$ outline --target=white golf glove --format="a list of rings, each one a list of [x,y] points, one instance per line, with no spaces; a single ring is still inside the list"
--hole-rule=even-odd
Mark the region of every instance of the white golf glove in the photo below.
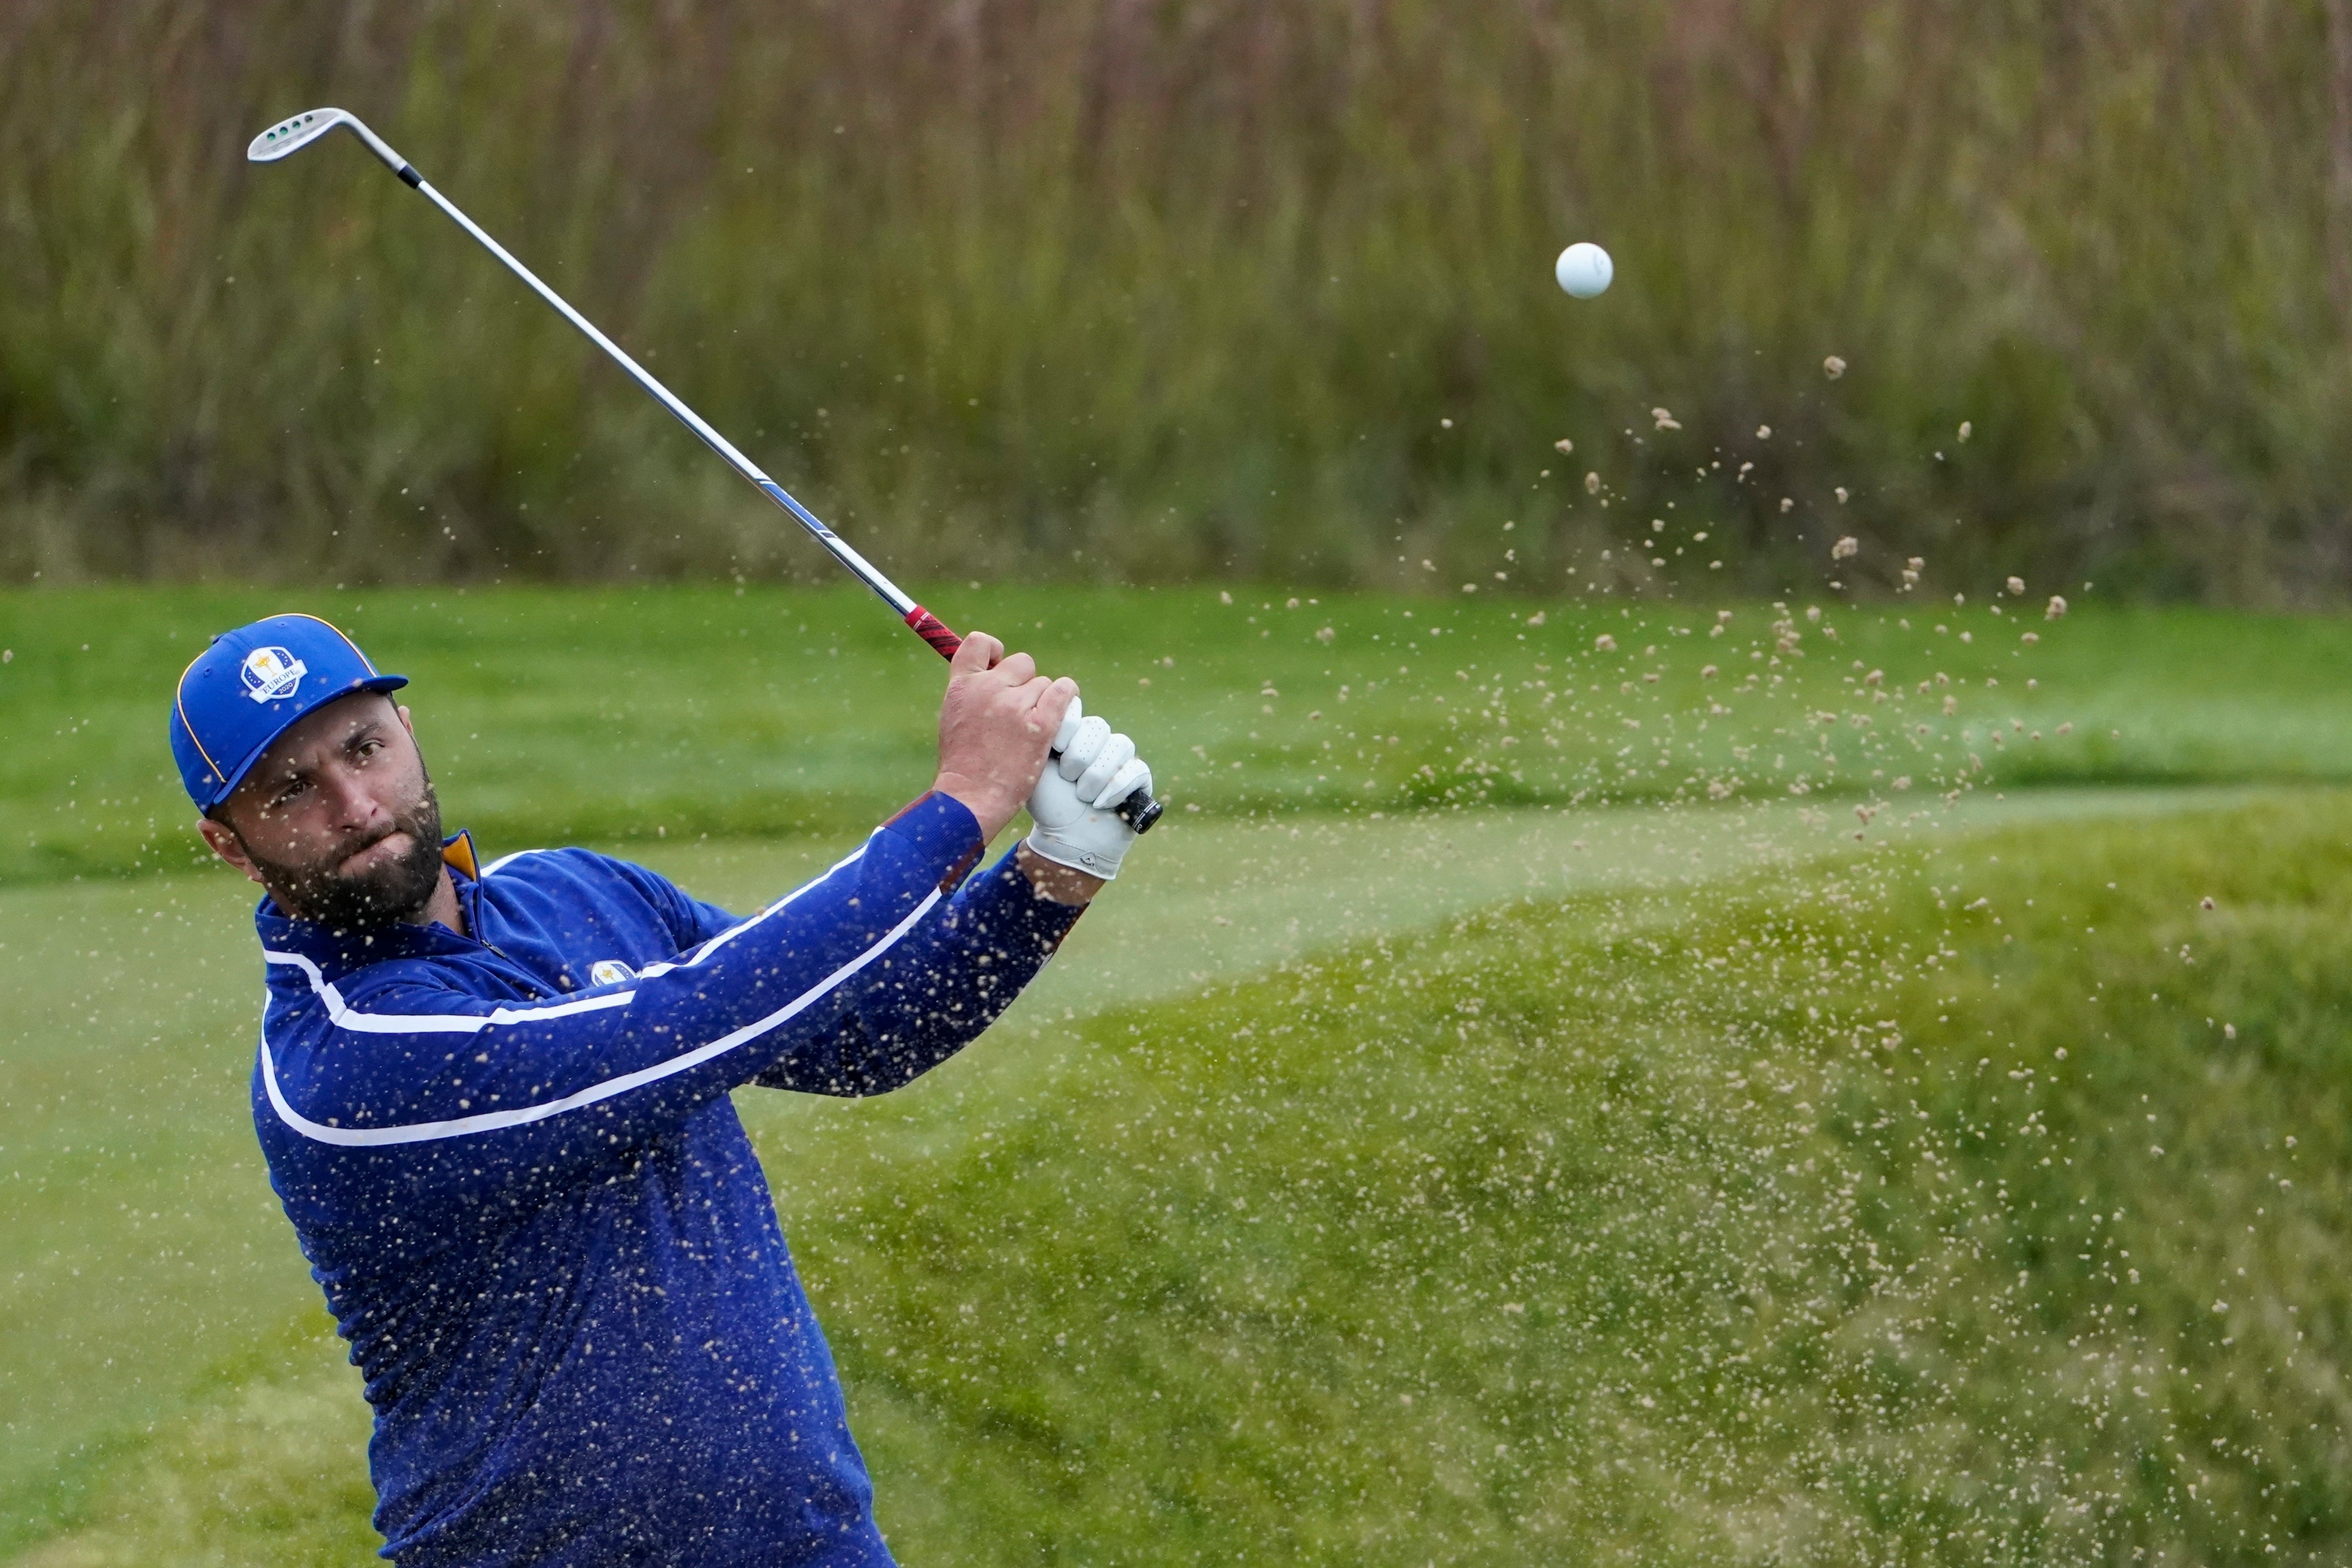
[[[1032,852],[1055,862],[1108,881],[1115,878],[1126,851],[1139,836],[1113,809],[1139,790],[1149,799],[1152,778],[1129,737],[1114,732],[1104,719],[1085,716],[1078,699],[1073,698],[1046,766],[1026,806],[1034,824],[1025,841]]]

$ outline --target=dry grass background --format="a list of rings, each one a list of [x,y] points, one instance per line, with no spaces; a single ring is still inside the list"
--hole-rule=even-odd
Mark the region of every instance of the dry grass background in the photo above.
[[[1716,522],[1725,590],[1778,588],[1820,572],[1831,538],[1858,534],[1864,586],[1920,553],[1958,580],[1988,571],[2232,602],[2333,601],[2352,580],[2346,329],[2352,313],[2352,23],[2344,0],[1715,0],[1630,8],[1585,0],[1016,0],[301,5],[289,0],[22,1],[0,20],[0,576],[384,580],[815,571],[762,507],[442,222],[346,145],[253,170],[240,150],[272,118],[323,101],[352,108],[808,499],[902,570],[1139,580],[1233,575],[1378,585],[1447,571],[1517,521],[1518,585],[1555,589],[1667,502]],[[1549,281],[1549,256],[1580,235],[1612,246],[1621,282],[1600,304],[1572,305]],[[1617,587],[1671,587],[1675,574],[1619,565]]]

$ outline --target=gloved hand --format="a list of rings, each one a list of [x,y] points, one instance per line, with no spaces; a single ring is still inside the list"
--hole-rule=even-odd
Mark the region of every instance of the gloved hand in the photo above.
[[[1035,825],[1024,841],[1032,851],[1048,860],[1108,881],[1115,878],[1123,855],[1138,835],[1113,810],[1136,791],[1150,796],[1152,778],[1129,737],[1113,732],[1106,720],[1083,715],[1080,700],[1073,699],[1054,744],[1054,752],[1026,805]]]

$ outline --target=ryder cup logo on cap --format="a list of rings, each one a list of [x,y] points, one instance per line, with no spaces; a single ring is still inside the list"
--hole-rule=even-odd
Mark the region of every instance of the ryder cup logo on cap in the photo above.
[[[256,703],[267,703],[290,695],[307,673],[307,666],[286,648],[274,646],[255,649],[243,660],[242,675],[248,695]]]
[[[389,692],[407,684],[404,675],[380,674],[348,635],[320,618],[296,613],[270,617],[214,638],[182,674],[173,695],[169,723],[171,745],[185,787],[199,810],[208,811],[226,799],[286,729],[327,705],[359,692]]]

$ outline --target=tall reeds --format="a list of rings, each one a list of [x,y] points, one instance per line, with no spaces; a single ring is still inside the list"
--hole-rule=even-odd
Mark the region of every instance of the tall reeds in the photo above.
[[[1890,583],[1906,555],[1956,583],[1987,572],[2240,601],[2331,599],[2351,585],[2352,32],[2342,0],[1699,0],[1632,7],[1591,0],[824,0],[316,6],[280,0],[21,1],[0,21],[0,574],[365,580],[817,570],[787,528],[427,208],[347,145],[250,169],[241,147],[270,118],[325,101],[351,108],[845,532],[913,576],[1015,571],[1148,578],[1223,573],[1347,580],[1763,588],[1825,571],[1833,538],[1859,537],[1852,584]],[[1611,246],[1621,281],[1602,301],[1576,305],[1549,281],[1551,254],[1579,236]],[[1622,549],[1654,517],[1685,554]]]

